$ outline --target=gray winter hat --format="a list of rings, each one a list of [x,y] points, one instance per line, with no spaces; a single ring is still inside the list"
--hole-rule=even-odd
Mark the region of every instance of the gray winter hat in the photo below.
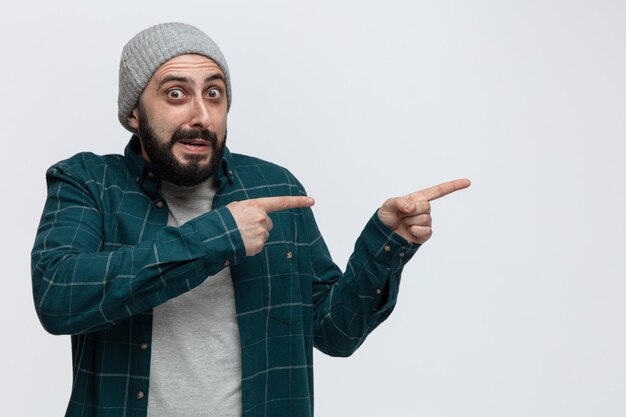
[[[152,76],[160,66],[169,60],[180,55],[192,53],[203,55],[214,61],[220,68],[224,74],[226,87],[228,109],[230,109],[231,101],[231,89],[229,71],[225,58],[219,48],[211,38],[196,27],[182,23],[163,23],[149,27],[136,35],[123,47],[119,70],[118,117],[122,125],[132,133],[138,133],[128,125],[127,119]]]

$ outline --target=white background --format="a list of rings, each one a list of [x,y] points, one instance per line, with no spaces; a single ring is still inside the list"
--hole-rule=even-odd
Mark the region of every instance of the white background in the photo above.
[[[625,144],[626,132],[626,4],[623,0],[399,1],[159,1],[90,2],[38,0],[0,6],[1,156],[2,281],[0,367],[2,416],[63,416],[71,385],[70,337],[47,335],[38,323],[31,298],[29,255],[45,196],[44,172],[48,166],[77,152],[121,153],[130,136],[116,121],[117,67],[122,45],[142,28],[164,21],[184,21],[204,29],[221,47],[228,60],[233,82],[233,103],[229,120],[229,147],[235,152],[252,154],[291,168],[318,202],[313,211],[337,263],[344,265],[362,225],[384,199],[459,177],[472,178],[472,188],[433,202],[434,236],[405,268],[398,308],[349,360],[316,355],[316,416],[494,416],[626,416],[626,242]]]

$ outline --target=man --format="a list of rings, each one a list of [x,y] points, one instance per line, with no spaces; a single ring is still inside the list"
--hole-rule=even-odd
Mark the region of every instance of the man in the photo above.
[[[44,327],[53,334],[72,334],[74,382],[66,416],[311,416],[313,412],[312,346],[330,355],[349,356],[390,313],[395,305],[402,267],[431,234],[430,200],[469,186],[468,180],[457,180],[401,197],[388,199],[365,226],[344,274],[332,261],[309,208],[315,203],[288,170],[255,158],[231,153],[226,146],[227,114],[232,100],[229,71],[222,53],[212,40],[197,28],[181,23],[165,23],[143,30],[125,45],[120,63],[119,120],[133,135],[124,156],[81,153],[47,170],[48,195],[32,254],[33,291],[37,312]]]

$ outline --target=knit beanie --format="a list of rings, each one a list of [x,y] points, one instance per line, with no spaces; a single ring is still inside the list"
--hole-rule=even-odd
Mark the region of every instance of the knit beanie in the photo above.
[[[160,66],[169,60],[180,55],[193,53],[203,55],[214,61],[224,73],[227,97],[227,108],[230,109],[231,101],[231,91],[229,71],[225,58],[219,48],[210,37],[196,27],[182,23],[162,23],[150,27],[135,35],[123,48],[120,64],[119,72],[118,117],[121,124],[132,133],[138,133],[127,123],[127,118],[135,107],[144,89],[153,75]]]

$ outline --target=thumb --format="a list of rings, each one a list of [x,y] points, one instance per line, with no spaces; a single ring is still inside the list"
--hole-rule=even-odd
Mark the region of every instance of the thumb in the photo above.
[[[385,201],[381,208],[381,211],[397,213],[395,212],[409,213],[415,209],[415,203],[405,197],[396,197],[394,198],[390,198]]]

